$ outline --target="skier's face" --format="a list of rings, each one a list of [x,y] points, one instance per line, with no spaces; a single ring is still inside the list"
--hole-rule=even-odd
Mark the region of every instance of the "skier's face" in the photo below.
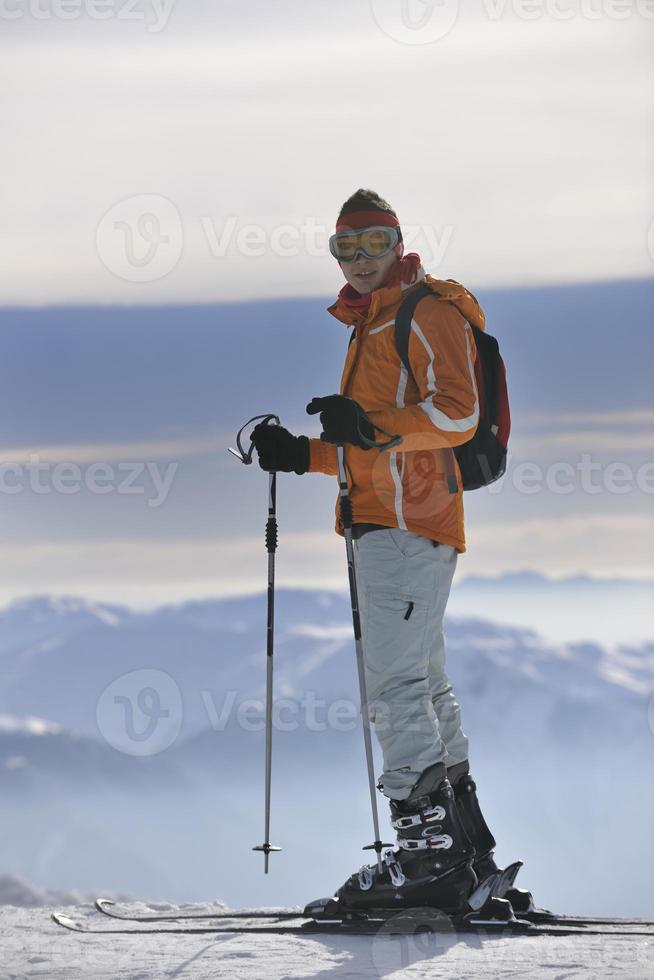
[[[389,271],[399,259],[393,250],[380,258],[369,258],[361,254],[351,262],[339,261],[340,267],[347,282],[360,294],[366,294],[378,288],[382,285]]]

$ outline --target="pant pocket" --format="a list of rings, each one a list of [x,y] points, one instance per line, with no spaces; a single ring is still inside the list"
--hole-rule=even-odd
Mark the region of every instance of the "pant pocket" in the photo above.
[[[426,605],[410,595],[377,593],[368,594],[366,604],[366,622],[362,626],[363,645],[370,700],[383,699],[402,700],[416,682],[427,685],[428,671],[428,653],[426,649],[425,636],[427,622]]]

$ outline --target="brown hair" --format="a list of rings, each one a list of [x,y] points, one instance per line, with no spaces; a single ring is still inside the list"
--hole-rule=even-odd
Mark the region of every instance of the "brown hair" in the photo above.
[[[382,198],[374,191],[370,189],[360,188],[349,197],[342,206],[339,213],[339,219],[348,214],[358,211],[371,211],[375,210],[387,212],[397,217],[396,213],[389,203]]]

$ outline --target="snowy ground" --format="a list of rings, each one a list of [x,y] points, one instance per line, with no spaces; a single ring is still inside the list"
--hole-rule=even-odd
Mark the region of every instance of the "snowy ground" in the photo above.
[[[654,979],[654,937],[534,937],[524,938],[438,935],[357,937],[351,936],[298,937],[276,936],[114,936],[80,935],[65,931],[50,920],[48,908],[19,908],[7,906],[0,909],[0,980],[79,980],[218,980],[271,980],[353,978],[384,978],[388,980],[418,980],[425,978],[492,980],[528,977],[532,980],[610,980],[618,977],[633,980]],[[112,928],[113,923],[84,907],[66,909],[67,915],[92,917],[100,927]]]

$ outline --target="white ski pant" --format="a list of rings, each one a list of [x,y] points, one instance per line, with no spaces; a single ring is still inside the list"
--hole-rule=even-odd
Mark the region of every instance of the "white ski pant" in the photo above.
[[[384,769],[381,779],[384,795],[394,799],[406,799],[423,771],[439,761],[448,767],[468,759],[468,741],[461,727],[460,709],[445,671],[446,652],[443,631],[443,618],[458,558],[457,549],[442,543],[435,547],[430,539],[399,528],[371,530],[353,542],[370,717],[382,750]]]

